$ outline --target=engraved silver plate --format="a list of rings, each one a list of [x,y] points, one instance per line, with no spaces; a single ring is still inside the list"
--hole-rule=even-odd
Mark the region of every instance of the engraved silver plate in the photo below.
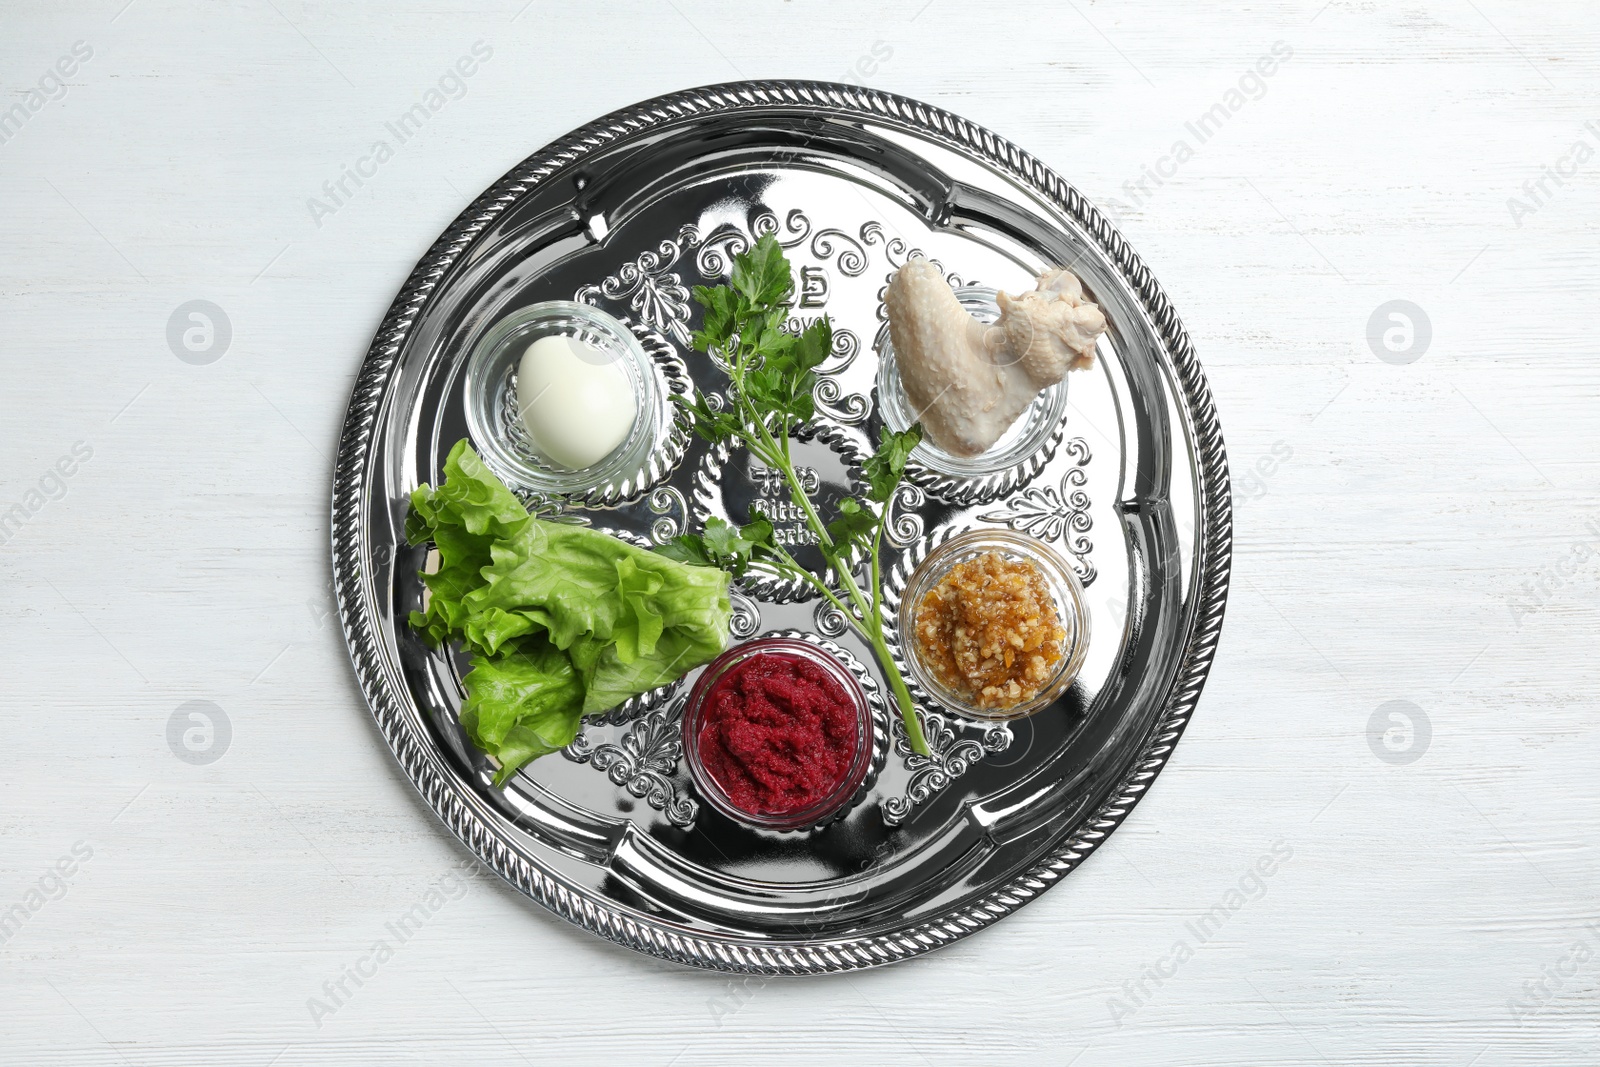
[[[1163,766],[1194,707],[1213,655],[1226,597],[1231,539],[1228,469],[1212,400],[1188,337],[1156,280],[1090,203],[1036,159],[962,118],[905,98],[831,83],[747,82],[676,93],[605,116],[535,154],[477,200],[435,243],[392,305],[360,370],[339,448],[333,499],[333,565],[343,627],[358,678],[382,735],[428,803],[473,852],[520,890],[570,921],[624,945],[678,962],[729,971],[783,974],[852,970],[915,956],[996,922],[1056,883],[1117,826]],[[933,757],[913,757],[897,730],[878,778],[843,818],[810,834],[774,835],[737,824],[698,800],[682,762],[676,712],[695,675],[590,721],[568,754],[536,760],[503,791],[459,727],[461,656],[428,649],[404,623],[421,601],[425,548],[404,545],[406,498],[419,483],[437,483],[448,448],[466,434],[461,377],[469,340],[519,306],[555,298],[600,306],[656,346],[671,345],[698,387],[715,394],[726,381],[712,360],[689,349],[698,314],[690,289],[725,278],[731,258],[764,232],[778,237],[796,270],[795,327],[826,313],[836,326],[834,355],[820,368],[816,421],[795,451],[820,504],[851,487],[882,423],[875,392],[884,287],[891,272],[916,252],[937,261],[949,281],[1024,290],[1043,266],[1070,266],[1110,320],[1094,370],[1072,375],[1066,419],[1049,452],[1003,486],[906,485],[897,495],[883,562],[891,590],[928,547],[969,526],[1004,526],[1055,542],[1083,576],[1094,635],[1083,671],[1062,699],[1031,717],[997,728],[925,706]],[[739,451],[713,453],[696,438],[641,492],[622,500],[529,500],[542,514],[650,544],[771,495],[770,475]],[[735,595],[736,635],[798,629],[839,644],[887,690],[872,656],[835,612],[770,577],[753,576]],[[797,522],[782,529],[801,559],[809,546]]]

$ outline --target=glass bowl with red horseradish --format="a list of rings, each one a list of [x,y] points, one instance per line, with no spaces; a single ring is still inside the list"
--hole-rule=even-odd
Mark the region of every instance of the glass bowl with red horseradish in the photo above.
[[[814,828],[840,814],[859,792],[873,759],[874,728],[870,706],[861,684],[837,658],[817,646],[790,637],[757,638],[727,651],[707,667],[690,692],[683,718],[684,749],[689,770],[699,793],[713,807],[734,820],[763,829],[786,832]]]

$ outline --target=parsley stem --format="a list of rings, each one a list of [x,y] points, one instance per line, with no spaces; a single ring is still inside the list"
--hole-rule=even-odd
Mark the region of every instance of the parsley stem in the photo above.
[[[836,542],[807,494],[792,461],[791,429],[804,426],[813,413],[814,370],[826,360],[831,346],[831,325],[825,317],[797,335],[784,333],[784,321],[794,289],[792,270],[776,238],[765,233],[746,251],[733,256],[728,285],[694,288],[694,297],[706,310],[703,329],[695,334],[695,349],[720,355],[727,366],[732,419],[712,413],[704,397],[696,394],[697,429],[712,443],[737,440],[759,461],[782,475],[794,505],[817,540],[817,547],[836,582],[831,583],[799,563],[777,539],[768,516],[760,548],[768,554],[762,557],[783,575],[800,579],[843,615],[845,622],[872,650],[898,705],[912,753],[926,757],[929,751],[910,691],[889,650],[884,624],[880,548],[893,501],[893,489],[901,476],[910,446],[897,439],[887,462],[875,455],[868,465],[874,497],[882,492],[882,474],[870,472],[873,463],[889,462],[890,499],[882,504],[869,545],[870,597],[863,591],[848,557],[861,536],[854,523],[840,527],[845,534]],[[871,504],[857,500],[855,511],[870,512]],[[736,562],[740,572],[750,556],[746,550]],[[885,450],[892,435],[885,431]]]
[[[774,545],[786,570],[809,584],[840,612],[845,621],[873,651],[887,679],[906,732],[911,751],[917,755],[927,757],[930,753],[912,696],[889,651],[881,623],[881,599],[874,596],[874,616],[858,620],[849,607],[841,601],[836,593],[810,571],[802,566],[780,545]],[[874,579],[877,573],[877,556],[873,556]]]
[[[915,705],[908,688],[901,674],[894,666],[880,624],[868,640],[881,663],[900,711],[911,751],[917,755],[927,757],[931,754],[915,709]]]
[[[870,550],[870,574],[873,593],[870,603],[857,584],[846,559],[841,558],[819,515],[804,492],[787,454],[787,436],[785,432],[785,446],[779,467],[789,487],[791,497],[806,517],[808,525],[818,534],[822,553],[854,606],[853,611],[823,582],[797,563],[786,550],[778,545],[778,550],[789,565],[843,614],[845,620],[872,649],[889,684],[902,719],[912,752],[921,756],[931,755],[910,692],[890,654],[883,631],[880,571],[880,552],[882,532],[888,520],[892,499],[883,505]],[[776,450],[777,443],[764,425],[758,421],[765,447]],[[746,443],[757,457],[772,466],[771,460],[746,435]]]
[[[838,595],[824,582],[819,579],[808,569],[799,564],[782,545],[775,544],[774,548],[781,557],[781,562],[792,572],[790,577],[797,577],[813,587],[842,614],[848,624],[860,632],[862,637],[870,643],[868,635],[861,631],[852,613],[852,609],[839,599]]]

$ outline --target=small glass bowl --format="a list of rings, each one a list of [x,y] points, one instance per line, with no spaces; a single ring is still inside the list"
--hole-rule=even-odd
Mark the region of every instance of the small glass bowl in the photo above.
[[[476,342],[466,370],[465,403],[469,434],[489,467],[507,482],[541,494],[565,494],[589,491],[628,479],[643,468],[663,431],[666,414],[653,362],[633,333],[613,316],[588,305],[558,300],[529,304],[500,320]],[[597,349],[606,361],[615,361],[628,378],[638,405],[628,438],[599,462],[581,470],[568,469],[543,456],[528,435],[517,407],[517,371],[527,347],[542,337],[570,336]]]
[[[735,821],[766,830],[795,831],[811,829],[830,820],[857,796],[873,761],[874,741],[871,709],[861,684],[838,659],[817,646],[795,638],[775,637],[752,640],[727,651],[707,666],[691,690],[682,718],[683,745],[686,762],[697,791],[714,808]],[[699,739],[704,723],[706,698],[717,681],[732,668],[757,655],[775,654],[809,661],[824,669],[842,687],[855,707],[857,718],[856,752],[848,772],[831,791],[806,808],[778,814],[750,812],[736,806],[702,761]]]
[[[1066,379],[1061,380],[1038,394],[993,446],[977,456],[963,457],[947,452],[925,437],[910,454],[912,462],[936,473],[956,478],[979,479],[1014,468],[1037,452],[1066,417],[1068,409]],[[903,389],[891,340],[886,336],[882,343],[876,381],[879,408],[884,422],[895,432],[902,432],[921,418]],[[963,306],[979,323],[994,324],[999,317],[996,289],[980,286],[962,286],[953,291]]]
[[[1082,666],[1087,653],[1090,625],[1081,583],[1064,557],[1048,544],[1030,536],[1002,528],[969,530],[936,547],[912,573],[898,605],[897,622],[904,658],[916,683],[942,705],[962,717],[986,721],[1008,721],[1023,718],[1047,706],[1068,688]],[[1008,709],[977,708],[966,697],[943,686],[924,663],[915,631],[916,610],[928,592],[938,585],[955,565],[992,551],[1010,560],[1035,564],[1044,577],[1065,633],[1062,658],[1051,678],[1035,696]]]

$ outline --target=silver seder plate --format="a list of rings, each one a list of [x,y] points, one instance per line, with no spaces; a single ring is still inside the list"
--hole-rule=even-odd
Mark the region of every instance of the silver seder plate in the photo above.
[[[488,866],[553,912],[612,941],[677,962],[728,971],[779,974],[841,971],[898,961],[955,941],[1007,916],[1064,877],[1120,823],[1165,763],[1194,708],[1215,649],[1227,590],[1231,537],[1228,470],[1213,402],[1185,330],[1154,277],[1091,204],[1038,160],[969,121],[910,99],[832,83],[744,82],[676,93],[609,114],[537,152],[479,198],[434,244],[393,303],[360,370],[340,443],[333,496],[333,563],[343,628],[362,689],[385,741],[439,818]],[[568,751],[535,761],[502,792],[459,727],[461,657],[427,648],[404,621],[420,605],[426,549],[406,546],[403,532],[409,492],[439,479],[442,460],[465,429],[462,370],[475,339],[508,313],[535,300],[591,302],[628,323],[657,362],[667,389],[685,373],[708,392],[721,389],[720,371],[688,344],[699,315],[688,290],[724,279],[731,256],[766,231],[780,239],[797,274],[796,320],[829,314],[838,343],[817,391],[819,419],[797,452],[820,502],[848,490],[878,431],[877,350],[888,334],[880,300],[889,274],[914,253],[936,261],[953,284],[1024,290],[1044,266],[1069,265],[1110,319],[1094,369],[1069,375],[1067,413],[1032,457],[976,482],[915,465],[898,498],[884,562],[890,614],[911,569],[934,544],[966,528],[1003,525],[1052,542],[1072,560],[1086,588],[1093,635],[1083,672],[1057,703],[1011,725],[965,722],[920,697],[932,758],[913,757],[896,721],[873,785],[841,819],[808,833],[771,834],[734,823],[697,798],[682,757],[678,718],[694,675],[591,721]],[[644,543],[666,539],[714,514],[743,519],[751,503],[777,490],[745,454],[663,439],[676,458],[645,482],[575,500],[527,500],[531,507]],[[880,675],[869,651],[815,602],[759,574],[736,590],[735,637],[791,630],[836,649],[869,683]]]

